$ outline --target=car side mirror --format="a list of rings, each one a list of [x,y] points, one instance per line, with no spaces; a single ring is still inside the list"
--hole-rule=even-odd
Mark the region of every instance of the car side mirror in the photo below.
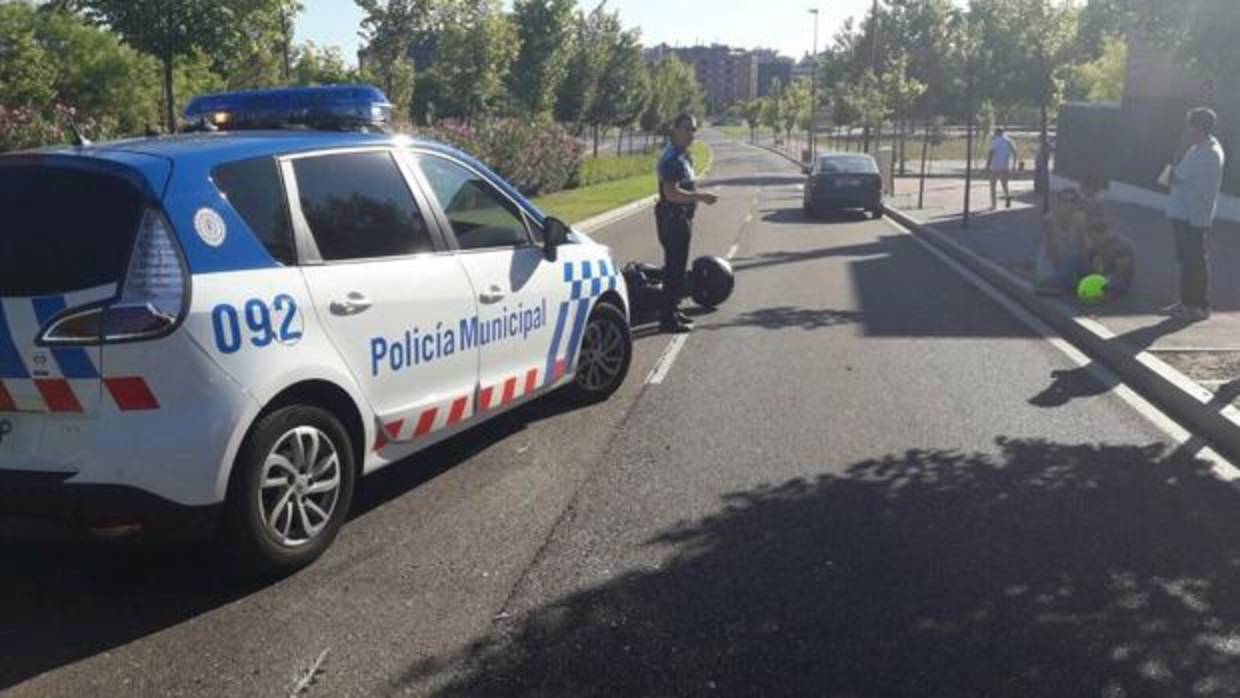
[[[559,219],[554,217],[547,217],[544,222],[544,251],[546,258],[550,261],[555,261],[557,248],[567,242],[570,231],[569,226]]]

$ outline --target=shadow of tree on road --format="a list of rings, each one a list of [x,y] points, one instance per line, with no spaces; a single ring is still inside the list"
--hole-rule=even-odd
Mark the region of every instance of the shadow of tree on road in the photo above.
[[[790,306],[777,306],[745,312],[727,321],[703,325],[701,329],[708,331],[717,331],[742,327],[756,327],[769,330],[800,328],[808,331],[863,322],[865,316],[862,312],[830,309],[815,309]]]
[[[1161,446],[1070,445],[1037,440],[999,439],[997,455],[918,450],[853,464],[843,474],[766,486],[725,496],[716,514],[667,529],[646,544],[668,551],[666,563],[653,570],[629,571],[514,617],[455,657],[429,659],[411,667],[400,689],[438,684],[442,696],[718,695],[919,696],[1035,696],[1234,695],[1240,690],[1240,547],[1235,524],[1240,495],[1210,475],[1208,465]]]

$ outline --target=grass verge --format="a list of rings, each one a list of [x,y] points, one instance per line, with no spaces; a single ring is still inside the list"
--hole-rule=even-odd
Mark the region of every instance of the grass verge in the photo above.
[[[533,203],[546,214],[557,217],[571,224],[579,222],[608,211],[645,198],[657,192],[653,166],[650,172],[600,184],[564,191],[534,199]],[[709,170],[713,156],[711,149],[704,143],[699,142],[694,145],[691,151],[698,171],[703,174]]]

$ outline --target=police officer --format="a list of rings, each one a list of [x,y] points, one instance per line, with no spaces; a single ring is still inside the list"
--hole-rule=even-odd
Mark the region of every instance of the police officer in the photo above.
[[[716,195],[696,192],[695,174],[689,149],[695,138],[698,123],[693,115],[684,112],[675,119],[671,133],[671,143],[658,162],[659,200],[655,212],[659,240],[664,249],[663,302],[660,312],[660,329],[665,332],[684,333],[693,330],[693,322],[679,310],[679,304],[685,293],[686,274],[692,231],[692,223],[698,203],[713,205],[717,200]]]

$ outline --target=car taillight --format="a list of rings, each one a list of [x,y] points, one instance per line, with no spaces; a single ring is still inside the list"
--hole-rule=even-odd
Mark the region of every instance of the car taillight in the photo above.
[[[128,266],[128,270],[118,300],[105,304],[69,310],[54,319],[41,333],[39,343],[50,345],[132,341],[160,336],[173,328],[183,318],[188,292],[188,274],[167,219],[158,210],[148,209],[143,216]]]

